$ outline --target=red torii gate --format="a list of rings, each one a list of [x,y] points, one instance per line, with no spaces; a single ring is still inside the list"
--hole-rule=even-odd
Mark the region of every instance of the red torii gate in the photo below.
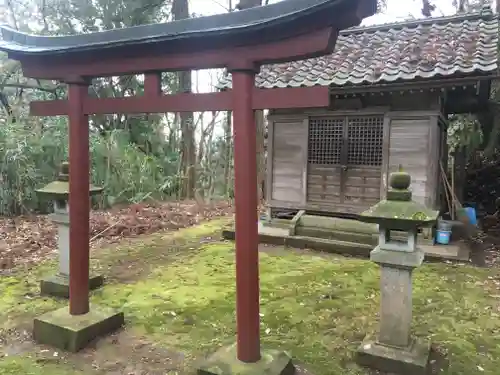
[[[9,58],[20,61],[25,77],[62,81],[69,85],[68,100],[36,101],[31,103],[31,114],[38,116],[68,115],[69,119],[70,183],[70,289],[69,312],[72,317],[89,313],[88,279],[89,275],[89,132],[88,115],[119,113],[124,114],[232,110],[234,118],[236,235],[237,342],[237,359],[244,362],[255,363],[261,358],[259,330],[259,295],[257,209],[256,142],[254,109],[324,107],[330,103],[328,87],[261,89],[254,88],[255,75],[262,64],[277,63],[321,56],[332,52],[339,30],[359,24],[363,18],[375,14],[377,0],[287,0],[279,3],[238,12],[153,25],[148,25],[74,36],[50,37],[27,35],[5,27],[1,28],[3,39],[0,43],[0,50],[8,52]],[[225,92],[202,94],[185,94],[163,95],[161,88],[161,72],[202,69],[225,68],[232,73],[233,89]],[[87,95],[91,78],[145,73],[144,96],[115,98],[92,98]]]

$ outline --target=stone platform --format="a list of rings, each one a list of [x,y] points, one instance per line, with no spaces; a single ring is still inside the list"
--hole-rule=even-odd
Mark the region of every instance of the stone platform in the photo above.
[[[418,375],[427,375],[429,364],[429,356],[431,345],[430,341],[418,340],[414,339],[407,348],[403,348],[393,347],[381,344],[374,340],[366,339],[357,350],[356,361],[359,365],[393,374]]]
[[[258,226],[260,242],[275,245],[296,248],[304,248],[346,255],[369,257],[370,252],[376,244],[377,238],[373,230],[363,223],[359,223],[354,220],[325,217],[321,217],[322,226],[314,227],[307,227],[299,226],[292,229],[293,220],[281,220],[275,227],[272,222],[260,221]],[[456,261],[468,261],[470,252],[466,245],[460,242],[452,243],[448,245],[434,245],[429,243],[419,243],[419,247],[423,249],[427,260],[441,261],[445,260]],[[222,233],[224,239],[235,240],[234,228],[225,228]],[[331,223],[330,229],[325,226]]]

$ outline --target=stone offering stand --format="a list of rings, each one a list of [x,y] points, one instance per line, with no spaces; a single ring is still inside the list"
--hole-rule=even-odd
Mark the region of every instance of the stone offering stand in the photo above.
[[[438,212],[430,210],[418,203],[412,201],[412,194],[410,190],[411,176],[400,169],[400,172],[392,173],[389,180],[390,188],[387,194],[387,199],[380,202],[362,214],[360,220],[369,223],[375,223],[379,225],[379,244],[370,254],[370,259],[381,266],[381,289],[380,328],[377,338],[367,337],[358,349],[357,356],[357,364],[392,373],[414,375],[426,375],[430,351],[430,344],[428,340],[417,339],[411,335],[412,307],[412,270],[421,265],[424,259],[424,252],[417,244],[417,234],[419,228],[433,225],[437,220]],[[396,241],[391,236],[392,232],[406,232],[406,241],[400,241],[401,234]]]
[[[40,283],[41,294],[64,298],[69,298],[69,279],[70,271],[69,262],[70,252],[69,233],[70,227],[69,212],[70,208],[68,200],[69,196],[69,163],[64,161],[61,165],[60,172],[56,180],[50,183],[36,192],[42,196],[46,196],[53,201],[54,213],[50,215],[53,222],[57,224],[58,230],[59,273],[55,274],[42,279]],[[104,279],[102,275],[91,275],[89,278],[89,289],[93,290],[103,286]],[[101,193],[103,188],[90,185],[89,189],[90,197]]]

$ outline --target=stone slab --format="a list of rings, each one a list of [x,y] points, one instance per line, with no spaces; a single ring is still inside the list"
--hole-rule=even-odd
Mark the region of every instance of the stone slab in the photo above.
[[[460,261],[465,262],[469,261],[470,255],[470,250],[467,246],[463,241],[459,241],[448,245],[441,245],[437,244],[433,245],[424,245],[419,242],[419,246],[426,252],[426,257],[439,258],[447,260],[456,261]]]
[[[91,342],[100,337],[105,336],[119,329],[124,323],[124,313],[106,307],[102,307],[91,305],[90,310],[87,314],[79,315],[70,315],[68,307],[49,312],[35,319],[33,333],[34,340],[38,343],[52,346],[59,349],[71,352],[77,352],[85,347]]]
[[[41,295],[51,296],[55,297],[64,298],[69,298],[69,281],[68,277],[59,274],[45,277],[40,281],[40,285]],[[104,283],[104,277],[101,275],[91,275],[89,281],[89,289],[94,290],[100,288]]]
[[[253,363],[246,363],[237,359],[237,352],[236,343],[228,347],[223,347],[211,356],[197,368],[197,375],[293,375],[295,370],[290,357],[286,352],[277,350],[266,350],[262,351],[260,361]]]
[[[429,340],[417,339],[413,338],[411,343],[408,348],[402,348],[387,346],[380,343],[367,337],[358,349],[356,358],[356,362],[362,366],[390,373],[410,375],[427,375],[428,371],[429,359],[431,348],[431,344]]]
[[[388,250],[380,248],[378,245],[375,249],[370,252],[370,260],[385,267],[392,267],[413,269],[419,266],[423,263],[425,255],[424,251],[419,247],[414,251],[410,252],[404,251]]]

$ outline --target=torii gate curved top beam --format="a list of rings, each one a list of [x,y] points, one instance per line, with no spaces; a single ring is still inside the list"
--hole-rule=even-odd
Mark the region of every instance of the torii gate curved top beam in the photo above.
[[[69,84],[69,100],[32,103],[32,113],[39,115],[69,115],[70,130],[70,315],[81,315],[89,312],[88,284],[89,262],[89,174],[88,115],[94,113],[124,113],[215,110],[231,109],[234,117],[236,236],[237,340],[238,359],[245,362],[256,362],[260,359],[257,207],[256,147],[254,108],[293,108],[309,106],[316,100],[323,106],[328,104],[328,87],[267,90],[256,90],[254,86],[255,75],[261,64],[283,62],[320,56],[332,52],[339,30],[360,24],[362,19],[376,13],[377,0],[285,0],[278,3],[231,13],[154,25],[147,25],[82,35],[53,37],[27,35],[5,27],[0,28],[3,38],[0,42],[0,51],[7,52],[11,59],[20,60],[25,77],[60,80]],[[233,90],[224,93],[163,95],[160,86],[160,72],[224,67],[232,72]],[[146,73],[143,97],[97,99],[88,97],[89,78]]]
[[[364,17],[372,15],[376,9],[376,0],[286,0],[278,3],[242,11],[159,24],[145,25],[80,35],[50,37],[29,35],[4,26],[0,27],[3,39],[0,43],[0,50],[7,52],[11,59],[22,61],[24,74],[28,77],[46,79],[65,79],[65,75],[93,77],[142,73],[146,71],[190,70],[197,69],[227,67],[235,64],[237,60],[250,60],[255,64],[274,63],[314,57],[331,52],[335,44],[337,31],[359,24]]]

